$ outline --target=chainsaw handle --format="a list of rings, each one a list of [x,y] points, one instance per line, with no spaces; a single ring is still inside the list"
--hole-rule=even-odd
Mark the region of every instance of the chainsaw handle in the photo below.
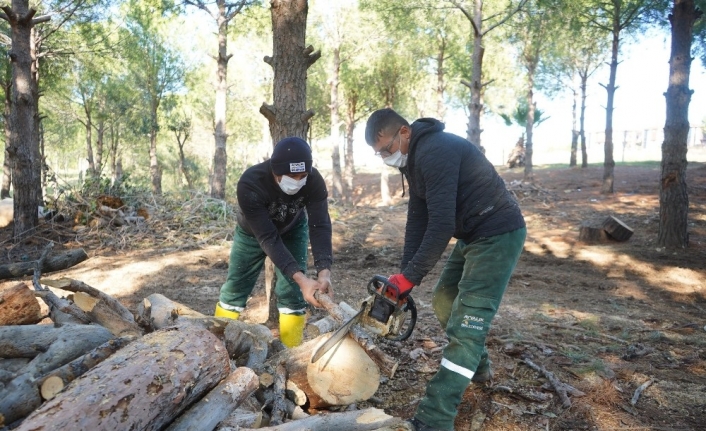
[[[368,284],[367,289],[369,294],[374,294],[378,293],[384,297],[390,298],[396,302],[399,302],[400,293],[399,289],[396,285],[391,283],[388,278],[380,275],[374,275]]]

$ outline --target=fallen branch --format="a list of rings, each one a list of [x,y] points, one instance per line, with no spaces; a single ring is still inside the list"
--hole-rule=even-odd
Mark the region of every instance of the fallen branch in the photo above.
[[[86,260],[89,257],[83,249],[76,249],[47,258],[42,263],[40,269],[42,273],[54,272],[66,269],[74,266]],[[37,261],[31,261],[29,262],[21,262],[3,265],[0,265],[0,280],[16,278],[32,275],[34,271]]]
[[[643,391],[647,389],[654,381],[655,380],[650,379],[638,387],[635,392],[631,400],[631,406],[635,406],[637,402]]]
[[[531,368],[545,376],[552,386],[562,402],[562,407],[567,408],[571,407],[571,402],[567,394],[568,391],[574,396],[583,396],[585,394],[572,386],[562,382],[551,372],[542,366],[537,365],[529,359],[527,357],[521,361]]]

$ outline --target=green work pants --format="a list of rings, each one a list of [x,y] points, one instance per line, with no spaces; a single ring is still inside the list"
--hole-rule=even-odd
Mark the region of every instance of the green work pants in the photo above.
[[[265,261],[266,255],[256,238],[237,226],[235,232],[231,251],[227,278],[220,291],[219,301],[229,306],[235,311],[242,311],[256,283]],[[276,276],[275,292],[277,299],[277,306],[282,314],[304,314],[307,304],[302,295],[300,288],[292,278],[285,275],[275,266]],[[304,216],[301,221],[293,229],[281,235],[283,241],[286,247],[298,263],[302,271],[306,271],[309,236],[307,220]]]
[[[459,403],[475,372],[488,366],[485,341],[492,320],[496,314],[507,285],[521,253],[526,235],[526,227],[511,232],[487,238],[482,238],[470,243],[458,240],[444,268],[433,293],[432,304],[436,315],[449,338],[449,344],[445,347],[440,368],[427,386],[425,396],[419,405],[415,417],[431,427],[446,430],[452,430]]]

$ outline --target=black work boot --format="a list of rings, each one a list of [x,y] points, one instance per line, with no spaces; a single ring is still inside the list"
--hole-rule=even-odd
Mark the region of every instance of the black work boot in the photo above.
[[[411,427],[413,431],[448,431],[446,430],[442,430],[437,428],[433,428],[427,425],[421,421],[415,418],[406,421]]]
[[[494,374],[491,367],[492,363],[488,357],[487,354],[483,354],[478,368],[471,379],[471,382],[479,384],[485,383],[489,381],[493,378]]]

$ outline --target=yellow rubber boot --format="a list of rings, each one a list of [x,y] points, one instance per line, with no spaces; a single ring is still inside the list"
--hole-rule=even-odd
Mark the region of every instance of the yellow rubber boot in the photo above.
[[[240,314],[239,312],[235,311],[228,310],[224,308],[223,308],[217,303],[214,315],[216,317],[223,317],[232,319],[237,320]]]
[[[286,346],[290,348],[295,347],[301,344],[303,339],[303,332],[306,322],[306,315],[283,314],[279,314],[280,340]]]

